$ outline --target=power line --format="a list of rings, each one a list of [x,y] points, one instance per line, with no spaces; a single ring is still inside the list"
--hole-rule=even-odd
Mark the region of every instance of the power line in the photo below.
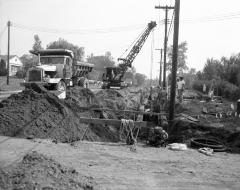
[[[194,23],[205,22],[220,21],[234,19],[239,19],[240,17],[240,13],[230,13],[226,14],[221,14],[213,16],[206,17],[196,18],[186,18],[181,20],[181,22],[186,23]]]
[[[169,39],[169,35],[170,35],[172,29],[172,25],[174,17],[175,10],[174,12],[173,10],[171,21],[168,32],[167,39]]]
[[[0,40],[6,30],[7,28],[7,26],[5,26],[2,31],[1,33],[0,31]]]
[[[49,28],[43,27],[29,26],[16,23],[13,23],[13,27],[25,30],[42,32],[49,33],[56,33],[73,34],[91,34],[104,33],[120,32],[137,30],[143,27],[143,25],[135,25],[118,27],[108,28],[89,29],[72,29],[68,30]]]

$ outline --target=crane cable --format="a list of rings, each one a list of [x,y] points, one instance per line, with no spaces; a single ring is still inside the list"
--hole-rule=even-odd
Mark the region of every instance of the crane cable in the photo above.
[[[154,60],[153,59],[154,43],[155,42],[154,37],[154,30],[153,28],[152,34],[151,49],[151,57],[150,72],[150,86],[152,86],[152,77],[153,63]]]
[[[142,33],[139,34],[135,39],[128,47],[121,55],[122,56],[118,56],[121,58],[129,49],[133,47],[133,46],[136,42],[142,35],[146,29],[147,28],[145,28]]]

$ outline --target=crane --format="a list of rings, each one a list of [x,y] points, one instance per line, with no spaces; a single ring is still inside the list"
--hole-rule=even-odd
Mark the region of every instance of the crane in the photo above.
[[[108,88],[115,88],[119,89],[125,87],[125,86],[123,83],[122,78],[126,72],[128,68],[130,68],[132,67],[132,63],[140,51],[145,42],[149,35],[156,25],[156,23],[155,21],[151,21],[144,30],[143,32],[136,41],[135,43],[125,58],[118,58],[118,62],[119,60],[120,62],[118,66],[110,67],[106,67],[106,71],[103,75],[103,85],[102,87],[103,89]]]

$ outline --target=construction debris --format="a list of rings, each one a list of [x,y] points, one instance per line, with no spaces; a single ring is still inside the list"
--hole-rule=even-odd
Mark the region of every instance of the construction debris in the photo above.
[[[213,154],[213,149],[205,147],[201,148],[198,149],[199,152],[204,154],[208,156],[212,156]]]
[[[184,151],[187,150],[187,145],[186,144],[178,143],[173,143],[168,145],[170,150],[180,151]]]

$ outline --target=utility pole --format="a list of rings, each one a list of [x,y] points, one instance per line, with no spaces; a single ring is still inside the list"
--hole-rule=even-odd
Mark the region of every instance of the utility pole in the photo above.
[[[155,50],[160,50],[160,61],[159,64],[160,62],[160,66],[159,79],[159,86],[162,86],[162,50],[164,49],[160,48],[162,49],[157,49]]]
[[[169,9],[173,9],[175,8],[171,6],[167,6],[168,5],[164,6],[155,6],[156,9],[164,9],[165,11],[165,30],[164,45],[164,58],[163,73],[163,87],[165,90],[166,86],[166,64],[167,48],[167,39],[168,41],[167,37],[168,17],[168,11]]]
[[[179,24],[180,6],[180,0],[175,0],[175,10],[174,27],[173,45],[173,49],[172,54],[173,55],[172,60],[172,74],[171,89],[170,100],[169,117],[170,122],[172,123],[173,120],[175,115],[175,105],[176,87],[176,81],[177,67],[178,61],[177,63],[178,53],[178,46],[179,28]]]
[[[10,30],[11,22],[9,21],[7,22],[8,30],[8,48],[7,63],[7,85],[9,85],[9,71],[10,67],[9,69],[10,65],[9,63],[10,55]]]

